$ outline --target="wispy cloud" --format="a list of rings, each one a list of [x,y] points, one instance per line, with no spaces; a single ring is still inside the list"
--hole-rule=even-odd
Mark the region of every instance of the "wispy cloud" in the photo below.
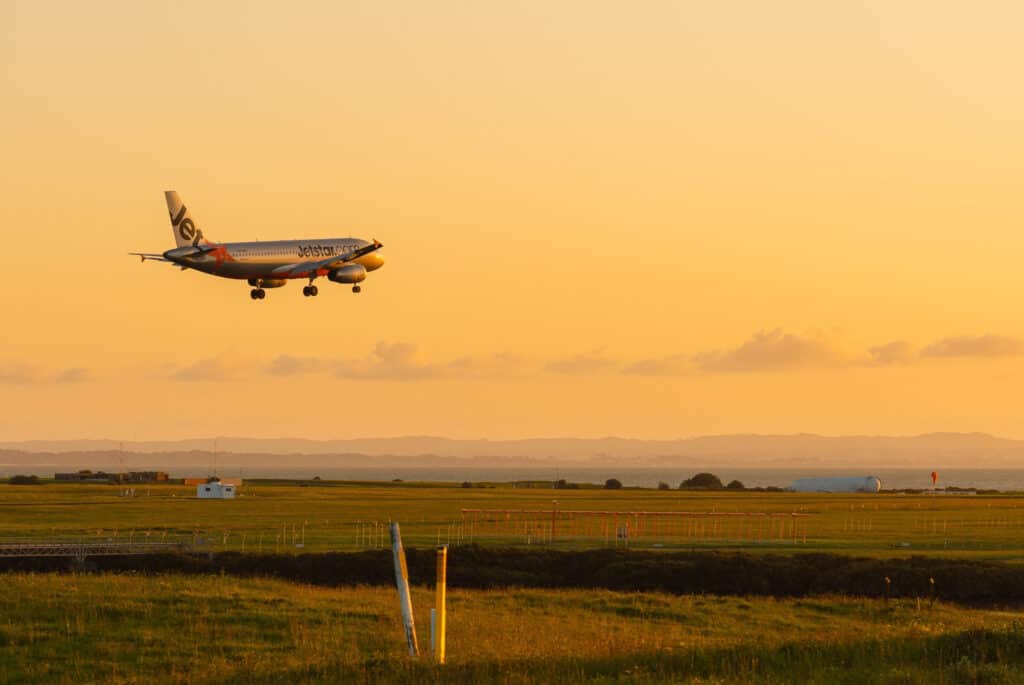
[[[41,374],[37,367],[29,364],[14,362],[0,363],[0,383],[5,384],[13,384],[30,383],[41,379]]]
[[[235,369],[218,357],[202,358],[172,372],[167,377],[173,380],[187,382],[211,382],[231,380],[236,377]]]
[[[694,366],[691,356],[679,354],[658,358],[642,359],[629,364],[623,368],[623,373],[630,375],[655,376],[672,376],[683,375],[693,371]]]
[[[338,358],[282,354],[262,364],[262,373],[282,378],[312,375],[345,380],[406,382],[444,380],[533,378],[547,374],[582,377],[605,374],[620,374],[628,376],[673,377],[727,373],[750,373],[778,370],[801,370],[834,367],[875,367],[904,365],[956,357],[1001,357],[1024,354],[1024,340],[994,335],[947,337],[920,348],[905,340],[896,340],[859,350],[845,343],[839,333],[818,331],[794,333],[776,329],[757,332],[736,346],[694,353],[683,352],[657,357],[623,360],[597,350],[550,359],[525,358],[510,354],[458,357],[446,360],[427,357],[414,343],[380,341],[366,355]],[[239,368],[220,357],[209,357],[163,371],[162,377],[189,382],[229,381],[237,379]],[[0,382],[13,382],[32,377],[29,369],[9,365],[0,369]],[[91,378],[87,370],[68,369],[52,379],[67,382]]]
[[[5,364],[0,364],[0,384],[80,383],[95,380],[96,374],[92,370],[82,367],[69,367],[53,372],[48,371],[34,364],[15,362],[10,362]]]
[[[560,374],[583,375],[605,372],[615,368],[619,365],[613,360],[598,354],[579,354],[574,356],[550,361],[545,366],[546,370]]]
[[[343,359],[335,362],[334,375],[339,378],[360,379],[413,380],[439,377],[444,375],[444,366],[424,361],[415,345],[401,342],[397,343],[378,342],[369,356],[363,359]]]
[[[924,357],[999,357],[1014,356],[1024,354],[1024,340],[1005,336],[987,334],[978,336],[960,336],[943,338],[928,345],[922,349],[920,355]]]
[[[325,370],[332,374],[331,362],[313,357],[301,357],[285,354],[273,359],[264,370],[267,374],[278,376],[290,376],[307,374]]]
[[[95,376],[94,372],[88,369],[80,367],[69,367],[59,372],[52,377],[52,380],[57,383],[80,383],[94,380]]]
[[[379,341],[368,356],[360,358],[344,358],[336,359],[282,355],[272,360],[265,369],[266,373],[279,376],[291,376],[315,373],[324,373],[340,379],[408,381],[438,379],[461,379],[506,377],[520,375],[525,371],[527,365],[522,358],[507,354],[498,354],[485,357],[464,356],[445,362],[435,362],[424,359],[416,345],[402,342],[392,343]]]
[[[868,353],[872,363],[880,365],[898,365],[911,363],[916,358],[916,352],[913,346],[909,343],[905,341],[894,341],[869,348]]]
[[[813,333],[801,335],[784,332],[780,329],[757,332],[748,340],[736,348],[696,354],[693,360],[696,368],[706,372],[732,372],[769,370],[800,367],[839,365],[849,361],[836,340],[823,334]]]

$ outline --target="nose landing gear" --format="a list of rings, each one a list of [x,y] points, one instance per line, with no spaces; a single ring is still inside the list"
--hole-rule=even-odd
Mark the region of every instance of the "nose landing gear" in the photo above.
[[[303,287],[303,296],[309,297],[313,297],[317,296],[318,292],[317,286],[313,285],[308,285]]]
[[[360,293],[361,291],[361,287],[358,285],[354,285],[352,289],[352,292],[355,293]]]
[[[265,298],[266,294],[265,290],[261,288],[255,288],[251,290],[250,295],[251,299],[256,300],[261,300]]]

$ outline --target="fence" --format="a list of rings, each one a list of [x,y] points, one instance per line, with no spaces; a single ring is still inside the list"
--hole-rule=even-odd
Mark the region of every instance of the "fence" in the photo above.
[[[190,551],[191,547],[183,543],[83,542],[26,542],[0,543],[0,557],[65,557],[82,559],[95,556],[117,556]]]
[[[627,546],[632,542],[663,544],[735,543],[740,544],[782,542],[794,544],[807,542],[809,514],[790,512],[719,512],[566,510],[553,508],[548,510],[504,509],[463,509],[454,543],[473,542],[482,538],[501,538],[528,544],[546,544],[569,540],[592,541],[601,540],[605,546]]]

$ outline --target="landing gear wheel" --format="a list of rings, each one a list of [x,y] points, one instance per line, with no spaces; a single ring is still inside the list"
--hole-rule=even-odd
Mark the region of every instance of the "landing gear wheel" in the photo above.
[[[302,290],[303,296],[309,297],[310,295],[310,291],[311,287],[309,286],[304,286]]]
[[[352,289],[352,292],[355,293],[360,293],[361,291],[361,287],[358,285],[354,285]]]
[[[257,299],[261,300],[265,298],[266,294],[265,289],[264,291],[261,287],[255,291]]]
[[[251,299],[255,300],[259,299],[259,290],[254,288],[250,291],[250,295]]]
[[[310,296],[314,297],[318,295],[318,290],[317,286],[313,285],[309,286],[308,285]]]

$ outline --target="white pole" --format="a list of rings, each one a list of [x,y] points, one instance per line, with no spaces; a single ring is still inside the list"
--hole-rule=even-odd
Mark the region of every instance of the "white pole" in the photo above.
[[[431,652],[436,655],[437,653],[437,612],[436,608],[430,608],[430,628]]]
[[[392,522],[390,528],[396,584],[402,613],[402,617],[410,656],[418,656],[419,653],[409,586],[406,560],[401,540],[399,524],[396,522]]]

